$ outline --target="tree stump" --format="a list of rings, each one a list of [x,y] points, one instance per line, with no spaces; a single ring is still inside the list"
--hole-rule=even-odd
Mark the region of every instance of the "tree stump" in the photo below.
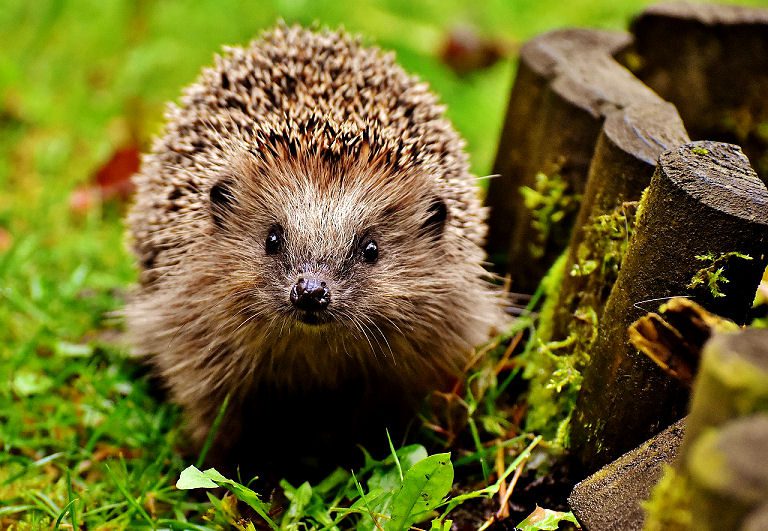
[[[578,196],[584,192],[588,168],[604,117],[617,109],[645,101],[660,102],[660,98],[612,58],[630,44],[628,34],[593,30],[568,29],[550,32],[530,40],[522,47],[517,77],[512,92],[494,169],[500,176],[490,181],[486,202],[491,209],[487,250],[498,271],[511,273],[513,290],[532,293],[544,274],[567,244],[578,205]],[[524,187],[529,190],[528,207],[521,191]],[[536,193],[544,200],[542,204],[536,204]]]
[[[737,333],[717,334],[705,345],[700,368],[691,404],[691,410],[688,420],[688,429],[684,440],[682,453],[685,455],[692,442],[697,440],[705,430],[718,427],[731,419],[759,412],[768,412],[768,330],[754,329],[746,329]]]
[[[617,281],[608,299],[599,328],[598,339],[593,349],[573,415],[571,441],[576,470],[586,474],[592,472],[644,441],[683,416],[688,396],[686,388],[669,378],[650,360],[633,348],[628,340],[627,327],[650,308],[657,308],[659,299],[687,294],[705,308],[740,323],[744,321],[768,260],[768,191],[750,167],[746,158],[737,146],[703,141],[690,143],[661,155],[645,199]]]
[[[685,465],[690,481],[692,528],[701,531],[728,529],[739,529],[746,516],[768,499],[768,460],[765,455],[768,448],[768,413],[743,418],[729,422],[719,430],[712,430],[701,434],[690,449]]]
[[[685,433],[675,468],[654,491],[649,505],[648,530],[677,529],[692,530],[739,529],[766,529],[758,525],[766,522],[766,501],[768,497],[768,329],[745,329],[741,331],[715,334],[703,348],[701,367],[696,381]],[[677,500],[673,508],[669,500]]]
[[[562,285],[554,303],[552,322],[552,337],[543,337],[542,341],[566,339],[570,332],[580,333],[578,315],[585,309],[592,310],[598,319],[617,276],[634,221],[637,202],[650,181],[660,154],[690,141],[674,105],[654,102],[634,105],[608,115],[600,135],[590,168],[587,186],[571,237]]]
[[[768,10],[728,5],[674,3],[650,6],[633,22],[631,30],[635,37],[634,50],[623,59],[643,81],[665,99],[676,105],[692,137],[731,142],[741,145],[762,179],[768,183],[768,56]]]

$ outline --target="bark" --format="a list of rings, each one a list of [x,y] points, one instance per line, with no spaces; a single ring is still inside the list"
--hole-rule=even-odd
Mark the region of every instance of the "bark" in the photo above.
[[[494,169],[499,176],[490,182],[487,199],[491,212],[487,250],[498,271],[510,273],[515,291],[533,292],[544,273],[567,244],[578,203],[573,199],[559,220],[544,220],[547,225],[546,233],[532,226],[533,218],[521,195],[521,187],[536,188],[536,174],[541,172],[563,184],[570,199],[583,193],[589,164],[605,115],[632,103],[662,100],[612,58],[630,43],[625,33],[568,29],[548,33],[532,39],[522,47],[517,78],[512,92]]]
[[[737,146],[704,141],[691,143],[662,154],[647,193],[617,281],[607,301],[589,364],[584,371],[584,379],[572,420],[572,452],[577,470],[590,473],[657,433],[683,416],[688,397],[685,387],[670,378],[648,358],[637,351],[628,340],[628,326],[649,310],[658,307],[660,298],[688,295],[708,310],[740,323],[744,321],[768,260],[768,190],[751,169],[747,160]],[[705,281],[696,286],[691,280],[703,277]],[[708,281],[720,278],[713,287]],[[711,260],[696,257],[712,256]]]
[[[568,500],[569,505],[582,526],[590,531],[607,531],[611,530],[638,531],[643,530],[644,516],[642,502],[647,499],[652,488],[660,479],[665,465],[672,463],[677,456],[684,431],[684,422],[681,420],[632,451],[627,453],[575,486]]]
[[[717,427],[734,418],[762,411],[768,412],[768,329],[746,329],[738,333],[716,334],[705,346],[692,400],[688,426],[683,453],[687,453],[687,447],[708,429]]]
[[[764,133],[768,119],[768,10],[736,6],[674,3],[651,6],[633,22],[631,30],[635,37],[635,49],[624,57],[626,63],[633,66],[638,77],[667,100],[676,105],[693,138],[703,138],[740,144],[762,179],[768,183],[768,136]]]
[[[557,298],[552,325],[554,341],[565,339],[573,329],[574,315],[581,306],[593,309],[599,317],[620,268],[620,263],[634,216],[634,205],[628,205],[623,215],[630,217],[618,227],[620,231],[613,231],[599,220],[612,216],[621,215],[623,203],[639,201],[642,192],[649,184],[659,156],[662,152],[679,146],[690,140],[673,104],[655,102],[629,106],[608,116],[599,138],[589,171],[588,183],[571,237],[563,282]],[[587,265],[595,269],[586,270]]]
[[[768,412],[730,421],[718,430],[709,430],[699,435],[685,456],[684,468],[689,478],[688,482],[691,500],[692,530],[713,531],[725,529],[741,529],[747,517],[768,499],[768,461],[766,454],[768,447]]]

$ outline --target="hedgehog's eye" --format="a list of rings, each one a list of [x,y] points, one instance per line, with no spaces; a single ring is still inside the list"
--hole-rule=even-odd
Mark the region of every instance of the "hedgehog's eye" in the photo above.
[[[281,226],[273,226],[267,236],[265,243],[265,250],[268,255],[272,255],[278,253],[282,249],[283,245],[283,232]]]
[[[372,264],[376,262],[379,255],[379,251],[377,243],[373,240],[367,240],[362,247],[362,254],[363,258],[367,263]]]

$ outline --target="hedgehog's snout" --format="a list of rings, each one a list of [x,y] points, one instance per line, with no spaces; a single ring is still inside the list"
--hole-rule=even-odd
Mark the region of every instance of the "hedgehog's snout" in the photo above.
[[[330,303],[331,296],[331,292],[326,282],[318,278],[306,277],[300,277],[290,290],[290,302],[298,309],[313,312],[318,312],[326,309]]]

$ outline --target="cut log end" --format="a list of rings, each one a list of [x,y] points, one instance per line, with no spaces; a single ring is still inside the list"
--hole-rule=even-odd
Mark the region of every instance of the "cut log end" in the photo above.
[[[664,174],[679,188],[704,205],[747,221],[754,221],[768,226],[768,190],[749,164],[748,160],[739,146],[711,141],[699,141],[686,144],[675,150],[662,154],[660,162],[664,169]]]

